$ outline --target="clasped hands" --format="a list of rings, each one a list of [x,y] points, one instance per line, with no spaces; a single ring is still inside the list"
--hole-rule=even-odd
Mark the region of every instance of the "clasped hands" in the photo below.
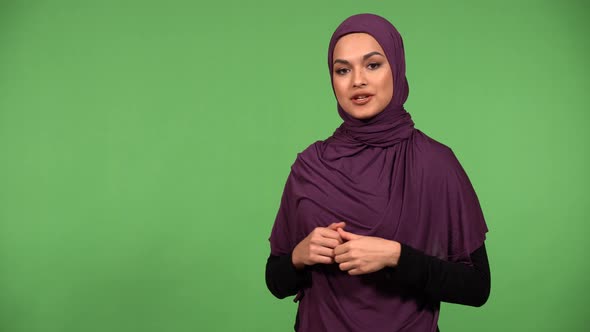
[[[346,222],[338,222],[325,227],[317,227],[296,246],[292,254],[292,261],[296,269],[302,269],[305,265],[326,264],[338,263],[341,271],[346,271],[351,275],[357,275],[366,274],[378,271],[386,267],[393,267],[397,265],[401,251],[401,246],[399,242],[387,240],[379,237],[363,236],[345,231]]]

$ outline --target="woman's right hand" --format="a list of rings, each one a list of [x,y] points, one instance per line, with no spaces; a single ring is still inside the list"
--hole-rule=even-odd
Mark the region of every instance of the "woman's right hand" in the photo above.
[[[334,263],[334,248],[343,243],[343,241],[336,229],[345,227],[345,222],[340,222],[336,223],[333,223],[327,227],[317,227],[305,238],[296,246],[292,254],[292,262],[296,269],[303,269],[305,265],[324,264],[330,264]]]

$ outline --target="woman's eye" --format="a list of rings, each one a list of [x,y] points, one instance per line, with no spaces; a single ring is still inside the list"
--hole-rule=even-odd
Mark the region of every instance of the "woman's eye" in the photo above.
[[[346,74],[349,70],[346,68],[339,68],[341,69],[337,69],[335,72],[337,73],[335,74],[342,75]]]
[[[379,68],[381,64],[379,63],[370,63],[368,66],[369,69],[373,70]]]

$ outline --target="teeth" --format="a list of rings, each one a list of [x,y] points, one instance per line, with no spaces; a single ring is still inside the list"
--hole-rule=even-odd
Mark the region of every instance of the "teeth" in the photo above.
[[[364,96],[358,96],[354,98],[356,99],[364,99],[368,97],[366,96],[362,95]]]

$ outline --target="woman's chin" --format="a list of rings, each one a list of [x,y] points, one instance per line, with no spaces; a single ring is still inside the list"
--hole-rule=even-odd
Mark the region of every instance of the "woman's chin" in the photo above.
[[[371,110],[356,110],[352,109],[354,110],[345,110],[347,114],[351,116],[356,119],[365,121],[373,118],[380,113],[381,113],[381,111]]]

